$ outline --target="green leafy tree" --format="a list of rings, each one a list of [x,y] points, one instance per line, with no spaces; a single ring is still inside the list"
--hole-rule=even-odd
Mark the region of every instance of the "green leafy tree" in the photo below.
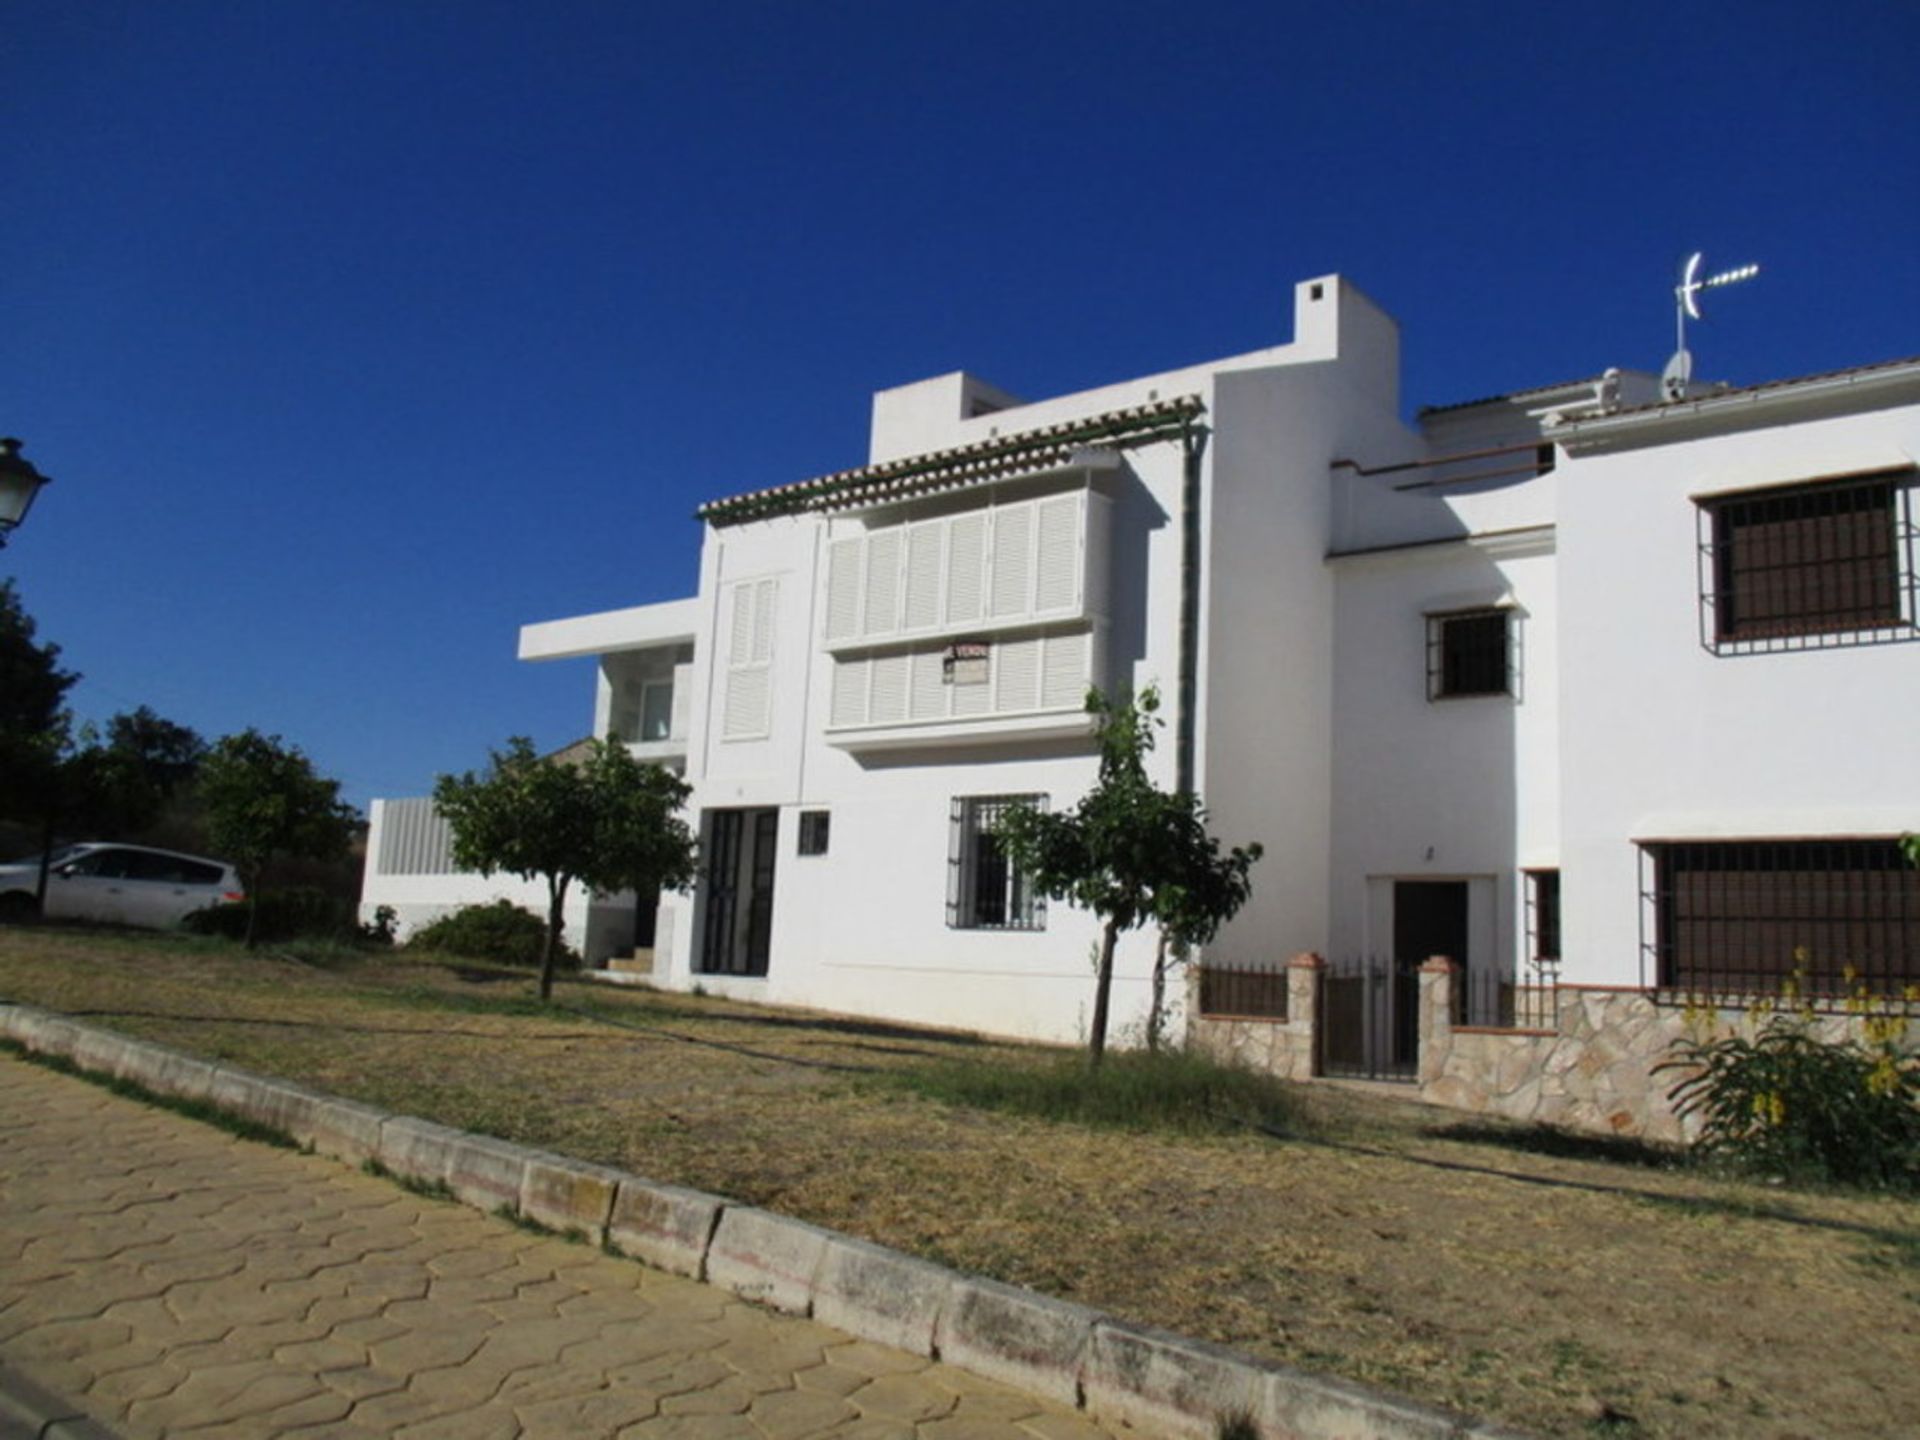
[[[343,853],[349,841],[356,816],[338,797],[339,783],[318,774],[304,753],[275,736],[264,736],[252,729],[218,740],[201,763],[197,788],[212,846],[238,868],[251,900],[245,942],[249,949],[255,944],[260,879],[268,863],[278,856],[325,860]]]
[[[42,862],[37,894],[43,902],[47,881],[45,857],[51,846],[63,783],[62,764],[71,744],[71,717],[65,706],[66,694],[81,676],[59,666],[60,646],[36,641],[36,624],[22,605],[12,580],[0,581],[0,818],[33,823],[41,829]]]
[[[1258,842],[1225,852],[1206,829],[1206,812],[1195,795],[1158,789],[1146,772],[1146,758],[1153,747],[1160,698],[1151,686],[1129,702],[1115,704],[1093,690],[1086,707],[1094,717],[1101,753],[1097,784],[1073,809],[1055,814],[1017,805],[1002,819],[999,834],[1007,856],[1049,897],[1071,901],[1103,920],[1089,1048],[1089,1063],[1097,1067],[1104,1057],[1115,948],[1119,934],[1153,920],[1178,944],[1205,944],[1251,895],[1249,871],[1263,851]]]
[[[82,727],[76,744],[62,757],[52,799],[56,815],[49,819],[65,833],[105,839],[126,838],[151,826],[165,808],[193,782],[208,751],[207,743],[192,729],[167,720],[144,706],[112,717],[104,731],[90,725]]]
[[[683,780],[661,767],[641,764],[616,740],[592,740],[578,758],[539,757],[526,737],[513,737],[504,752],[493,752],[485,774],[441,775],[434,789],[434,803],[453,831],[455,862],[488,875],[501,871],[547,883],[547,931],[541,963],[540,998],[550,999],[567,891],[575,880],[594,891],[684,889],[693,880],[695,843],[691,832],[678,815],[690,790]]]

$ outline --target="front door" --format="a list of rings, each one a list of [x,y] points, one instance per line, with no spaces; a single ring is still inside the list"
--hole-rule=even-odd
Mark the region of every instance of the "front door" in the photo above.
[[[705,918],[699,969],[701,973],[764,976],[767,972],[771,938],[779,811],[774,808],[712,810],[707,813],[707,862],[704,876]]]
[[[1393,1041],[1394,1058],[1406,1064],[1417,1060],[1419,971],[1425,961],[1439,955],[1452,959],[1459,968],[1455,984],[1456,994],[1465,995],[1469,960],[1469,886],[1467,881],[1395,881],[1394,889],[1393,943],[1395,995]]]

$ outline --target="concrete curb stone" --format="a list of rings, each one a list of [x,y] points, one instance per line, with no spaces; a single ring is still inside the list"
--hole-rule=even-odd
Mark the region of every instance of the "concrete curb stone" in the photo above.
[[[1081,1396],[1081,1366],[1094,1324],[1103,1317],[1093,1309],[985,1278],[957,1275],[933,1337],[942,1361],[1064,1404],[1078,1406]]]
[[[594,1245],[605,1244],[608,1222],[620,1185],[633,1178],[618,1169],[546,1152],[529,1152],[518,1208],[523,1217],[561,1233],[580,1232]]]
[[[208,1101],[245,1119],[295,1137],[311,1128],[313,1116],[324,1098],[316,1092],[288,1081],[254,1075],[243,1070],[218,1067],[206,1097]]]
[[[829,1241],[839,1237],[828,1230],[752,1207],[729,1205],[723,1210],[707,1251],[706,1272],[709,1282],[724,1287],[745,1298],[783,1312],[804,1316],[811,1313],[815,1278]]]
[[[947,1268],[868,1242],[830,1232],[812,1281],[812,1313],[814,1319],[867,1340],[926,1356],[935,1355],[935,1329],[958,1277]]]
[[[130,1045],[123,1058],[123,1068],[118,1072],[121,1079],[136,1081],[152,1091],[183,1100],[209,1102],[220,1069],[216,1064],[157,1042],[137,1041]]]
[[[1277,1433],[1310,1435],[1339,1440],[1454,1440],[1470,1435],[1495,1440],[1500,1432],[1472,1430],[1468,1418],[1415,1402],[1369,1391],[1357,1385],[1280,1366],[1268,1366],[1262,1378],[1263,1398],[1253,1413],[1264,1424],[1274,1427]]]
[[[455,1148],[465,1137],[464,1132],[416,1117],[399,1115],[387,1118],[380,1128],[378,1144],[373,1158],[392,1175],[427,1186],[446,1183],[450,1159]]]
[[[1220,1417],[1243,1415],[1256,1418],[1264,1401],[1261,1372],[1240,1356],[1224,1348],[1143,1325],[1103,1317],[1094,1323],[1082,1370],[1083,1404],[1093,1420],[1141,1429],[1158,1436],[1213,1440]]]
[[[71,1046],[66,1052],[71,1060],[81,1068],[105,1073],[118,1078],[129,1078],[129,1071],[138,1064],[138,1056],[132,1053],[139,1042],[127,1035],[78,1025]]]
[[[305,1129],[292,1132],[296,1142],[310,1147],[317,1153],[357,1166],[377,1156],[381,1134],[387,1122],[396,1117],[376,1107],[359,1102],[328,1096],[314,1110]]]
[[[518,1216],[526,1174],[537,1152],[509,1141],[483,1135],[462,1133],[449,1152],[444,1181],[462,1203],[492,1213],[504,1210]]]
[[[816,1318],[856,1336],[916,1353],[1084,1410],[1095,1421],[1172,1437],[1214,1440],[1222,1418],[1245,1413],[1264,1436],[1303,1440],[1529,1440],[1521,1432],[1345,1382],[1295,1370],[980,1277],[971,1277],[861,1240],[711,1195],[368,1106],[197,1058],[161,1045],[112,1035],[34,1007],[0,1003],[0,1033],[37,1052],[59,1054],[166,1094],[193,1096],[280,1129],[322,1153],[353,1163],[375,1157],[394,1175],[425,1184],[443,1183],[467,1204],[490,1211],[516,1204],[521,1215],[560,1231],[576,1230],[659,1268],[712,1283],[773,1309]],[[0,1440],[13,1440],[8,1424],[37,1416],[29,1434],[49,1440],[116,1440],[115,1435],[72,1410],[20,1411],[16,1395],[35,1391],[0,1365]]]
[[[668,1272],[695,1279],[705,1279],[705,1261],[725,1200],[692,1189],[627,1177],[621,1180],[607,1225],[605,1242],[624,1254]]]
[[[0,1440],[119,1440],[117,1433],[89,1418],[84,1413],[5,1365],[0,1363]]]
[[[69,1056],[83,1027],[63,1016],[28,1006],[8,1006],[7,1024],[9,1037],[35,1052]]]

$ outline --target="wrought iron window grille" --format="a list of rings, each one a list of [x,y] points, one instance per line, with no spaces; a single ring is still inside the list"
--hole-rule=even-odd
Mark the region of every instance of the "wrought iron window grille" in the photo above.
[[[1746,1005],[1759,998],[1784,998],[1824,1011],[1857,1009],[1862,998],[1920,1014],[1914,987],[1920,984],[1920,875],[1890,839],[1659,842],[1642,844],[1640,856],[1641,980],[1661,1002]]]
[[[1046,899],[1006,856],[997,832],[1001,821],[1012,806],[1023,805],[1045,810],[1047,798],[1044,794],[957,797],[951,802],[948,871],[947,920],[948,928],[1036,931],[1046,928]]]
[[[1920,603],[1916,589],[1916,528],[1913,510],[1913,469],[1702,498],[1696,508],[1700,643],[1717,656],[1895,643],[1920,638]]]
[[[1427,696],[1429,700],[1498,696],[1518,697],[1518,628],[1514,623],[1514,612],[1508,607],[1491,607],[1427,615],[1426,619]]]

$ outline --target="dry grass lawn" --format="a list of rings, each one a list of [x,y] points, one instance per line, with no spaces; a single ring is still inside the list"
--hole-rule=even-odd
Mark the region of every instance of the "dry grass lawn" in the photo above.
[[[524,976],[382,955],[315,965],[185,940],[57,930],[0,930],[0,994],[364,1100],[718,1192],[983,1273],[1301,1366],[1378,1384],[1552,1435],[1832,1437],[1912,1434],[1920,1404],[1920,1204],[1911,1199],[1787,1191],[1570,1147],[1553,1155],[1537,1139],[1377,1095],[1303,1086],[1302,1138],[1144,1136],[982,1113],[918,1098],[884,1082],[887,1073],[965,1054],[1011,1065],[1032,1063],[1037,1050],[959,1035],[642,991],[568,984],[543,1014]]]

